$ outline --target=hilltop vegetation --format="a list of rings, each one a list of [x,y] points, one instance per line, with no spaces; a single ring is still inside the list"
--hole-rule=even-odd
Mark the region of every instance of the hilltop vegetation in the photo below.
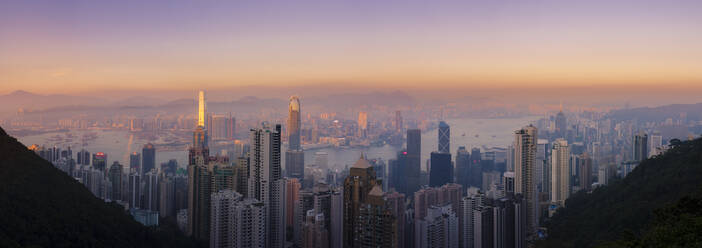
[[[691,141],[680,142],[674,139],[674,147],[665,154],[644,161],[627,177],[595,190],[590,194],[581,192],[574,195],[566,201],[565,207],[558,211],[547,224],[549,235],[548,239],[538,243],[538,247],[690,247],[700,247],[702,238],[702,199],[700,195],[702,187],[702,138]]]

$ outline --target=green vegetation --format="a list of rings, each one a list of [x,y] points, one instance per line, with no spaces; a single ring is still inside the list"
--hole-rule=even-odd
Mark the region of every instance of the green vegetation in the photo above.
[[[9,136],[0,127],[0,247],[204,247],[205,245],[192,240],[179,233],[172,222],[167,221],[161,227],[148,228],[133,220],[129,214],[118,204],[109,204],[95,197],[81,184],[29,150],[15,139]]]
[[[672,141],[675,147],[663,155],[644,161],[627,177],[595,190],[590,194],[581,192],[574,195],[566,201],[566,207],[558,211],[547,225],[549,232],[548,240],[537,243],[537,247],[702,247],[702,198],[700,193],[702,188],[702,138],[691,141],[681,142],[677,140]]]

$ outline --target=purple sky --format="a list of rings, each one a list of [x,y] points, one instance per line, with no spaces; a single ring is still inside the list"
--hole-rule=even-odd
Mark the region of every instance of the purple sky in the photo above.
[[[654,84],[665,83],[692,85],[702,82],[702,1],[345,1],[10,1],[4,0],[0,13],[0,93],[21,89],[43,92],[87,91],[103,88],[124,89],[222,87],[246,85],[297,85],[342,82],[391,87],[404,84],[419,88],[428,85],[480,87],[494,85],[560,85]]]

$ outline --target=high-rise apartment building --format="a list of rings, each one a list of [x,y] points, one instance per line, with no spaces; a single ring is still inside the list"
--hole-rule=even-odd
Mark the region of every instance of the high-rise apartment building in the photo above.
[[[217,192],[213,192],[211,196],[211,206],[210,227],[211,231],[210,235],[209,242],[211,248],[231,248],[266,247],[266,233],[267,229],[266,218],[266,209],[262,202],[251,198],[243,198],[241,194],[230,190],[224,190]]]
[[[450,205],[445,205],[443,206],[431,206],[427,211],[427,215],[422,219],[417,221],[415,230],[416,236],[415,247],[422,248],[459,248],[459,223],[457,215]]]
[[[633,150],[632,155],[632,160],[635,161],[639,162],[644,160],[644,159],[648,158],[648,148],[649,150],[648,141],[648,136],[645,132],[640,132],[633,137],[632,146]]]
[[[551,172],[552,177],[551,181],[552,185],[551,189],[551,201],[557,205],[564,206],[565,201],[570,195],[571,182],[570,157],[570,151],[567,140],[559,138],[554,142],[551,157]]]
[[[526,221],[529,234],[533,234],[538,226],[538,200],[536,190],[536,186],[534,182],[534,171],[537,140],[537,128],[531,125],[529,125],[515,132],[514,150],[515,182],[515,193],[522,194],[526,205]]]
[[[360,204],[359,214],[354,224],[354,245],[350,247],[382,247],[397,248],[396,238],[397,229],[395,217],[383,198],[384,194],[381,184],[377,184],[367,193],[366,201]]]

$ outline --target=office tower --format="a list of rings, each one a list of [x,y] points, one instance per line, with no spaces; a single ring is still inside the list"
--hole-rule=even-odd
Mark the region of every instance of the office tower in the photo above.
[[[128,203],[130,208],[139,208],[142,206],[141,191],[142,190],[141,183],[141,176],[139,173],[135,172],[131,172],[128,177],[129,177],[128,183],[129,183],[128,193],[129,193]]]
[[[556,138],[566,138],[567,124],[567,120],[565,115],[562,110],[556,115],[555,122],[555,130]]]
[[[330,247],[343,247],[344,228],[343,224],[344,216],[344,193],[342,192],[343,188],[338,188],[341,190],[336,190],[332,192],[331,199],[331,212],[330,216],[331,220],[330,237]]]
[[[633,150],[632,156],[633,161],[637,161],[638,162],[642,161],[648,157],[648,136],[645,132],[640,132],[634,136],[632,144]]]
[[[567,141],[560,138],[555,141],[553,145],[551,158],[552,174],[552,187],[551,201],[561,206],[564,206],[564,202],[570,196],[570,181],[571,175],[569,159],[570,161],[570,150]]]
[[[142,209],[154,211],[159,211],[159,191],[158,186],[159,188],[159,179],[158,172],[154,169],[153,169],[143,174],[143,182],[144,184],[142,196],[143,196],[142,201]]]
[[[156,161],[155,154],[155,148],[153,144],[149,143],[148,143],[143,146],[142,152],[142,156],[141,173],[146,173],[156,168],[155,163],[156,165],[155,159]]]
[[[418,190],[420,186],[421,166],[421,130],[417,129],[407,129],[407,158],[404,170],[406,174],[405,173],[405,178],[407,185],[406,194],[412,194]]]
[[[285,238],[285,218],[284,220],[285,207],[284,203],[285,181],[281,177],[280,153],[281,151],[281,125],[276,125],[275,130],[270,130],[265,123],[261,129],[251,129],[250,136],[249,171],[248,196],[263,202],[267,209],[268,231],[267,247],[283,247]]]
[[[105,153],[99,152],[94,154],[93,153],[92,164],[93,168],[98,169],[96,170],[104,171],[106,170],[107,156]]]
[[[405,194],[410,194],[414,192],[408,192],[408,181],[407,177],[409,173],[407,171],[407,150],[403,150],[399,152],[398,151],[396,159],[391,159],[388,161],[389,173],[388,171],[390,188],[394,188],[398,192]]]
[[[291,96],[289,100],[289,109],[288,124],[287,128],[288,134],[289,150],[301,150],[300,134],[301,128],[301,107],[299,99],[297,96]]]
[[[493,208],[486,205],[481,205],[483,206],[478,206],[472,210],[474,223],[473,230],[474,234],[473,235],[474,240],[473,247],[478,248],[492,248],[494,244],[494,223]]]
[[[344,209],[343,213],[344,215],[343,222],[344,228],[343,247],[355,247],[360,237],[356,231],[350,231],[355,229],[361,213],[361,209],[362,205],[368,204],[368,193],[380,182],[376,182],[375,174],[376,174],[372,167],[365,158],[360,157],[349,170],[349,175],[345,178],[343,191],[344,197]]]
[[[403,128],[403,121],[401,113],[401,111],[397,110],[395,113],[395,117],[394,124],[395,130],[399,133],[401,133]]]
[[[577,156],[579,174],[578,172],[579,179],[580,189],[588,191],[590,190],[593,182],[592,177],[593,166],[592,165],[592,157],[591,159],[587,152],[583,154]]]
[[[393,242],[397,244],[397,248],[402,248],[406,247],[405,242],[405,214],[406,210],[405,201],[405,195],[397,192],[389,192],[391,193],[386,193],[384,197],[387,204],[395,219],[396,232],[395,235],[396,241]],[[411,244],[407,244],[408,247]]]
[[[231,113],[229,113],[229,120],[227,124],[227,129],[228,139],[230,140],[234,140],[236,129],[236,118],[232,116],[231,117]]]
[[[301,184],[297,178],[289,178],[286,182],[285,195],[286,199],[285,202],[286,216],[285,214],[286,222],[287,234],[286,241],[295,243],[299,245],[300,243],[302,219],[300,200],[300,192]]]
[[[206,122],[205,124],[206,116],[206,106],[205,95],[204,91],[200,90],[198,96],[198,121],[197,126],[200,127],[206,127]]]
[[[315,166],[319,168],[326,169],[328,168],[328,154],[325,152],[315,152]]]
[[[243,198],[241,194],[230,190],[223,190],[218,192],[213,192],[211,196],[212,201],[211,208],[212,209],[210,218],[211,228],[209,247],[214,248],[237,248],[260,247],[266,247],[266,209],[262,202],[251,198]]]
[[[188,175],[187,170],[179,169],[176,173],[174,178],[175,184],[175,208],[177,212],[181,212],[179,211],[184,210],[187,222],[188,195]],[[186,229],[183,229],[183,232],[186,232]]]
[[[494,235],[494,247],[501,248],[521,247],[517,242],[524,242],[518,239],[517,235],[519,227],[515,226],[520,222],[515,219],[518,215],[515,207],[519,205],[514,202],[516,198],[512,197],[504,197],[494,201],[493,213],[494,223],[493,221]]]
[[[363,137],[363,138],[367,136],[368,122],[367,112],[360,111],[358,117],[358,137]]]
[[[301,180],[304,179],[304,152],[301,150],[286,150],[286,157],[285,161],[286,167],[285,166],[289,178],[296,178]]]
[[[395,234],[397,228],[395,218],[392,212],[388,207],[383,196],[382,186],[376,183],[367,195],[366,202],[360,205],[359,214],[354,228],[355,236],[355,243],[353,247],[386,247],[393,248],[397,247],[396,238]]]
[[[114,200],[121,200],[122,198],[122,177],[123,169],[122,165],[115,161],[110,167],[109,172],[108,170],[108,175],[111,185],[112,190],[111,195],[111,199]]]
[[[503,173],[503,188],[504,192],[503,195],[507,197],[514,196],[515,192],[515,173],[510,171]]]
[[[445,184],[453,182],[453,167],[451,161],[451,153],[446,153],[432,152],[430,157],[431,161],[430,175],[429,182],[429,186],[434,187],[438,187]]]
[[[210,136],[212,140],[225,140],[229,139],[229,131],[230,127],[229,123],[231,119],[227,116],[223,115],[212,115],[211,120],[211,129],[208,129]]]
[[[470,172],[470,186],[475,187],[481,187],[482,185],[482,174],[484,170],[482,167],[482,154],[480,148],[472,148],[471,150],[471,154],[470,161],[471,159]]]
[[[547,139],[537,139],[537,150],[535,158],[535,183],[537,186],[537,192],[547,194],[550,198],[551,190],[551,168],[550,158],[551,148]]]
[[[654,132],[653,134],[649,136],[649,142],[648,140],[649,146],[648,150],[649,156],[650,157],[660,154],[658,150],[658,148],[662,147],[662,137],[660,133],[658,132]]]
[[[175,217],[177,209],[176,206],[176,182],[175,175],[173,174],[160,173],[159,176],[159,209],[158,209],[160,217]]]
[[[77,164],[80,165],[90,165],[90,157],[91,159],[90,152],[89,152],[84,149],[83,149],[77,153]]]
[[[166,163],[161,163],[161,168],[160,172],[162,173],[169,174],[175,174],[178,167],[177,160],[175,159],[171,159]]]
[[[515,193],[522,194],[526,205],[526,221],[529,234],[534,233],[538,225],[538,201],[536,191],[536,187],[534,183],[534,170],[537,139],[537,128],[531,125],[529,125],[515,132],[514,151],[515,181]]]
[[[415,233],[416,233],[416,247],[421,248],[459,248],[459,222],[455,212],[451,207],[451,205],[445,205],[443,206],[431,206],[427,211],[427,215],[422,219],[417,221]]]
[[[460,146],[457,151],[455,160],[456,170],[456,179],[457,183],[462,185],[465,189],[471,186],[470,181],[471,172],[470,169],[471,165],[470,154],[464,146]]]
[[[450,127],[446,122],[442,121],[439,122],[438,133],[438,152],[441,153],[450,153]]]
[[[318,213],[314,210],[307,211],[305,221],[303,225],[303,235],[302,248],[313,248],[330,247],[329,238],[329,232],[325,226],[325,217],[323,213]]]
[[[211,188],[212,184],[211,179],[212,179],[211,174],[205,162],[205,158],[201,156],[195,156],[195,163],[191,163],[188,167],[188,229],[187,234],[197,239],[205,239],[209,238],[209,222],[210,212],[209,212]]]
[[[130,154],[130,157],[129,172],[133,171],[140,172],[141,172],[141,154],[136,152],[134,152]]]
[[[211,161],[208,165],[208,169],[210,170],[212,186],[211,187],[212,192],[217,192],[217,191],[226,189],[235,190],[237,177],[236,176],[236,167],[226,162],[221,162]]]

